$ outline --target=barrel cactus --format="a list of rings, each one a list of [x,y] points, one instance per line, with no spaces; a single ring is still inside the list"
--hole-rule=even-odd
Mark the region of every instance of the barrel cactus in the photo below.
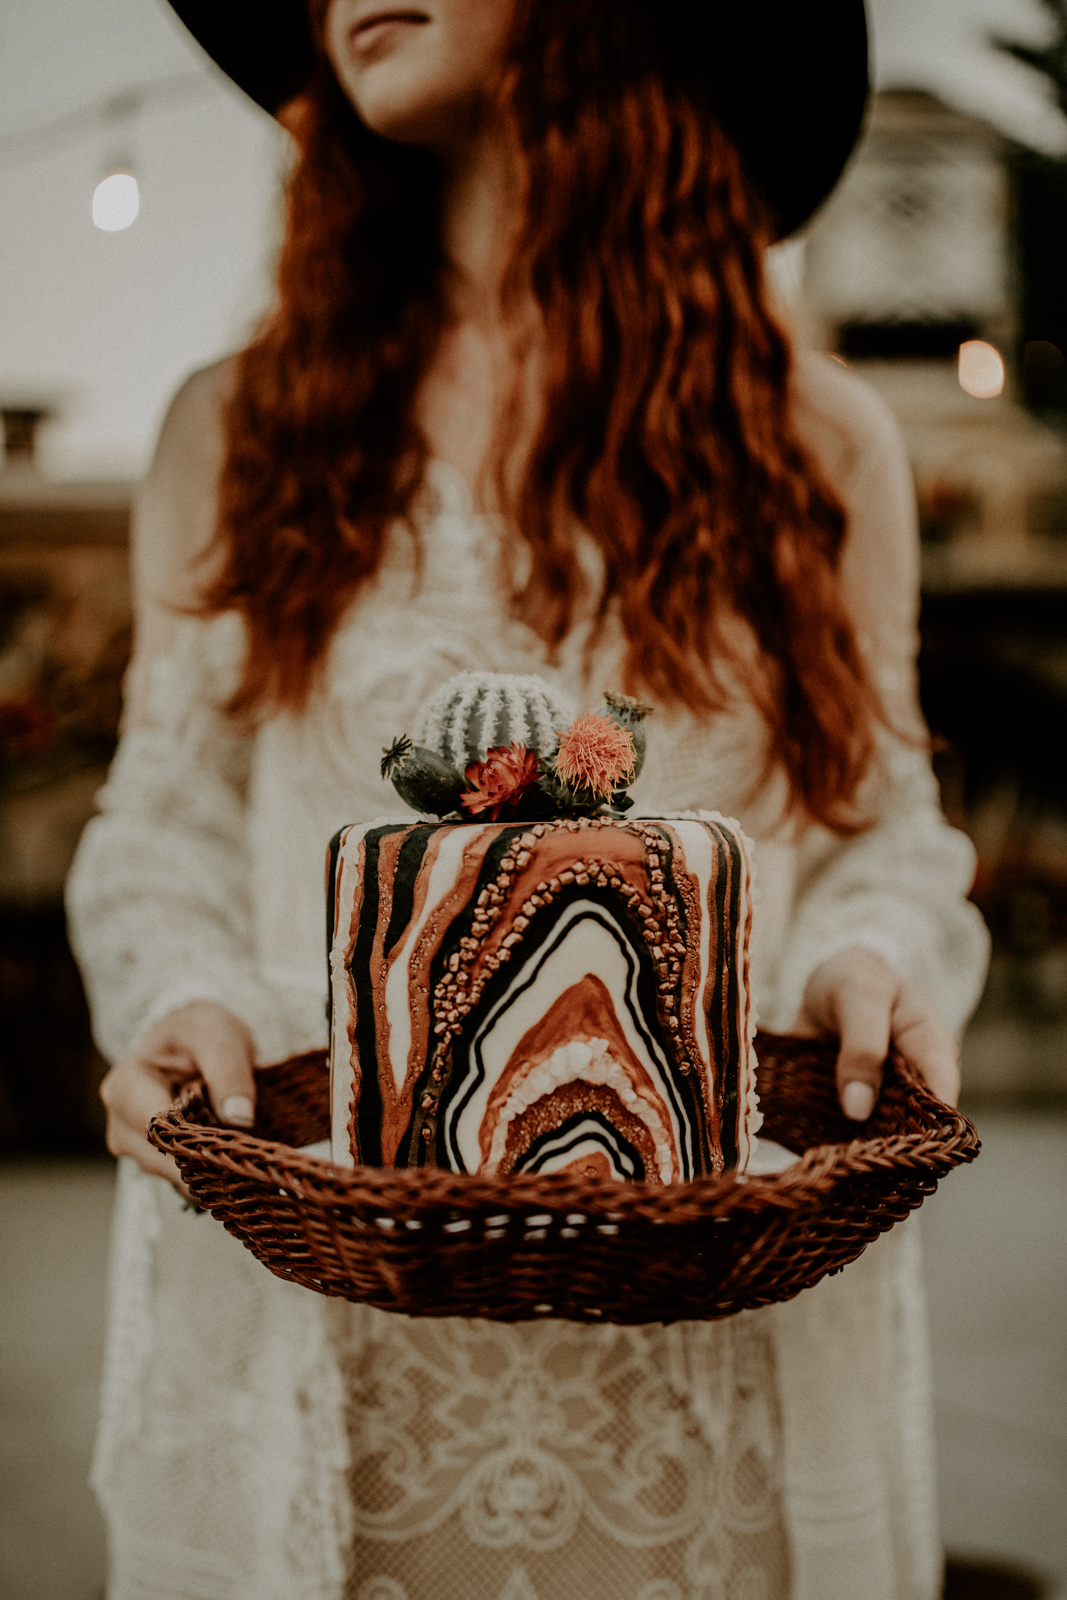
[[[619,815],[632,804],[627,792],[645,757],[644,719],[650,708],[624,695],[606,694],[604,706],[594,715],[576,719],[541,677],[466,671],[450,679],[424,703],[418,719],[419,737],[417,744],[405,735],[383,752],[382,778],[391,780],[401,799],[421,813],[529,821],[562,815],[593,815],[606,808]]]
[[[573,712],[566,708],[540,676],[466,671],[450,679],[424,703],[420,716],[420,743],[463,772],[472,764],[485,759],[488,750],[519,743],[545,757],[555,748],[560,731],[572,720]]]

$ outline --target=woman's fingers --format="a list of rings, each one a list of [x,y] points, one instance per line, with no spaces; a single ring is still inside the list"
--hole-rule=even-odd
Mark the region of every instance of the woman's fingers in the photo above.
[[[837,1033],[840,1039],[836,1073],[839,1096],[845,1114],[850,1120],[865,1121],[872,1113],[880,1091],[883,1065],[892,1043],[939,1097],[954,1106],[960,1085],[957,1041],[920,985],[897,975],[882,958],[857,946],[821,963],[808,981],[802,1011],[796,1025],[801,1032]]]
[[[254,1046],[250,1032],[239,1019],[219,1006],[209,1002],[196,1002],[182,1008],[167,1019],[173,1035],[177,1033],[207,1085],[215,1111],[223,1122],[240,1127],[251,1127],[255,1117]]]
[[[840,1009],[840,1046],[836,1068],[836,1078],[839,1097],[845,1116],[851,1120],[864,1121],[870,1117],[881,1089],[883,1064],[888,1053],[890,1036],[890,1006],[883,996],[866,995],[843,999]]]
[[[881,972],[862,974],[838,986],[834,999],[840,1042],[836,1071],[839,1098],[846,1117],[857,1122],[870,1118],[881,1089],[883,1064],[889,1052],[893,997],[892,986]]]
[[[902,979],[893,1012],[893,1039],[904,1058],[924,1079],[933,1093],[952,1107],[957,1104],[960,1090],[959,1047],[956,1038],[919,985]]]
[[[152,1146],[146,1136],[147,1126],[154,1116],[164,1113],[172,1102],[176,1085],[190,1074],[188,1066],[184,1070],[176,1063],[155,1063],[136,1053],[117,1063],[103,1080],[99,1093],[107,1111],[106,1141],[109,1151],[116,1156],[131,1156],[145,1170],[162,1177],[184,1189],[176,1164]]]
[[[236,1126],[251,1126],[254,1120],[255,1094],[253,1071],[254,1049],[251,1036],[244,1024],[218,1004],[197,1001],[175,1011],[146,1033],[135,1050],[114,1066],[104,1079],[100,1092],[107,1111],[107,1144],[114,1155],[133,1157],[144,1170],[164,1177],[185,1192],[175,1163],[151,1146],[145,1133],[150,1120],[168,1109],[180,1084],[202,1076],[221,1119]]]
[[[839,1098],[846,1117],[857,1122],[867,1120],[874,1109],[881,1086],[883,1065],[889,1050],[895,994],[900,981],[880,956],[858,948],[847,950],[823,963],[811,976],[805,994],[804,1012],[819,1031],[838,1034],[840,1042],[836,1071]]]

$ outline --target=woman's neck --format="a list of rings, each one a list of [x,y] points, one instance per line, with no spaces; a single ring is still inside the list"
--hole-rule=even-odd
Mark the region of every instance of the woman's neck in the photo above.
[[[474,322],[486,327],[499,327],[501,278],[516,208],[515,156],[496,126],[489,126],[486,118],[474,136],[445,160],[446,174],[443,225],[444,245],[450,265],[446,287],[451,314],[457,323]]]
[[[501,303],[502,278],[518,214],[517,165],[513,150],[487,116],[481,134],[445,161],[446,180],[442,239],[450,266],[446,277],[447,319],[438,350],[423,380],[418,405],[419,421],[432,453],[456,467],[467,478],[479,503],[489,510],[498,502],[490,468],[503,408],[511,403],[518,345],[515,307],[505,316]],[[531,302],[520,361],[529,375],[530,399],[521,416],[515,416],[511,443],[519,460],[538,409],[531,393],[536,386],[536,313]]]

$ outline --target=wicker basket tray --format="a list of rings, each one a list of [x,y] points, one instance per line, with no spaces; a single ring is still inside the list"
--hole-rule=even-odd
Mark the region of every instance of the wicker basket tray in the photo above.
[[[787,1299],[856,1258],[871,1241],[919,1205],[952,1167],[975,1159],[980,1141],[968,1120],[933,1097],[897,1056],[887,1061],[883,1095],[861,1139],[840,1111],[835,1093],[833,1044],[764,1034],[757,1038],[765,1136],[805,1155],[777,1177],[706,1179],[662,1188],[558,1175],[485,1178],[434,1170],[341,1169],[295,1150],[328,1137],[327,1077],[323,1054],[306,1056],[258,1071],[258,1117],[253,1133],[219,1126],[199,1084],[190,1085],[167,1114],[153,1120],[148,1135],[157,1148],[174,1157],[197,1204],[210,1211],[275,1274],[324,1293],[411,1315],[480,1317],[509,1321],[546,1317],[622,1323],[715,1319]]]

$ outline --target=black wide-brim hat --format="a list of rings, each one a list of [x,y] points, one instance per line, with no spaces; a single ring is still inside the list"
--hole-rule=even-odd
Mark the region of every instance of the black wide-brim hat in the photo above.
[[[659,10],[662,26],[683,30],[685,53],[690,70],[699,64],[711,107],[739,150],[746,168],[770,207],[780,238],[803,226],[833,190],[859,135],[868,95],[868,40],[863,0],[662,0]],[[305,0],[170,0],[173,9],[203,48],[236,84],[272,115],[306,86],[316,62]]]

